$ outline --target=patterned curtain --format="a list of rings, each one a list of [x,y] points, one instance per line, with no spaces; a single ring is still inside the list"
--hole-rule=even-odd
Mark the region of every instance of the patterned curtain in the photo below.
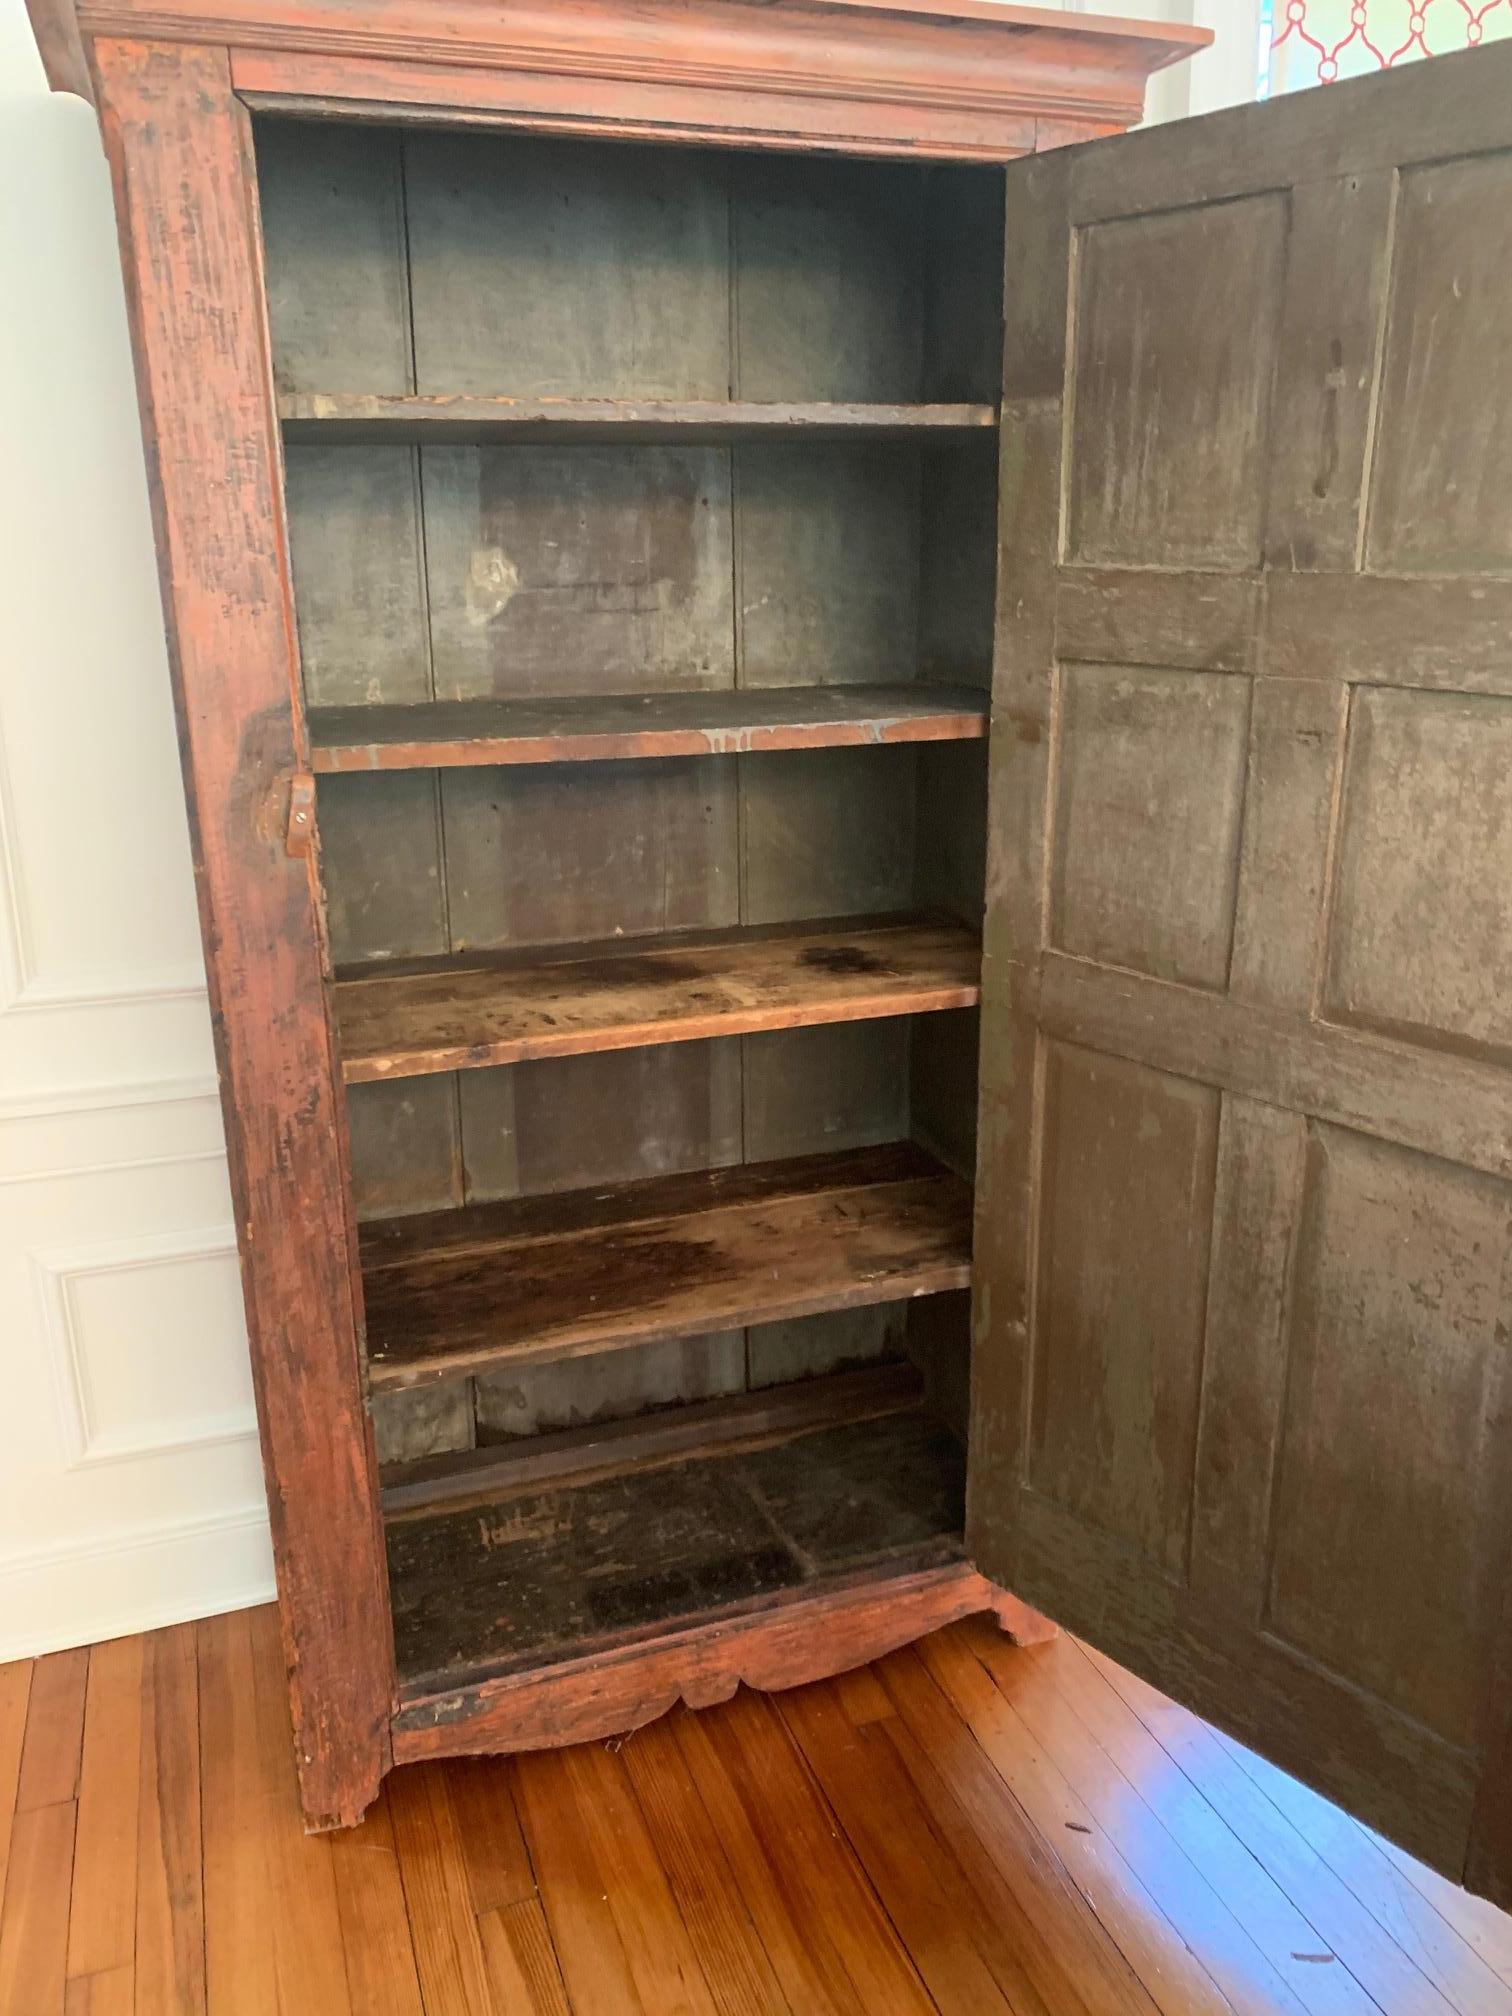
[[[1395,66],[1400,63],[1512,36],[1512,0],[1271,0],[1269,11],[1274,29],[1270,60],[1270,90],[1277,92]]]

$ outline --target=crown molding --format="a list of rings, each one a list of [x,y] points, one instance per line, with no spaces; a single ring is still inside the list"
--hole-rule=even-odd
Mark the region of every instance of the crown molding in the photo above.
[[[279,103],[308,97],[518,116],[526,123],[590,124],[603,131],[689,133],[782,145],[856,145],[871,151],[1006,159],[1036,144],[1035,120],[1082,122],[1101,132],[1138,122],[1149,76],[1207,45],[1209,32],[1188,26],[1119,21],[974,0],[505,0],[168,0],[82,0],[77,12],[84,39],[213,44],[232,49],[238,90]],[[69,0],[29,0],[55,23]]]

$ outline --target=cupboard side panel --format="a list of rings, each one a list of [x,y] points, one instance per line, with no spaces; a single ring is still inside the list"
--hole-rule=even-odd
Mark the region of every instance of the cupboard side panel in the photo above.
[[[164,595],[242,1262],[302,1803],[313,1826],[354,1823],[371,1800],[389,1760],[392,1659],[371,1434],[362,1404],[357,1340],[359,1308],[341,1105],[315,863],[285,851],[291,775],[305,763],[285,537],[278,503],[280,470],[249,135],[222,50],[108,42],[95,45],[103,125],[116,190]]]

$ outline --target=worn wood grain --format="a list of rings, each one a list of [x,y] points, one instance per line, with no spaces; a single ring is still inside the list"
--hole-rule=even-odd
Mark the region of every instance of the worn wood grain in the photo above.
[[[257,188],[266,256],[265,281],[275,380],[282,395],[310,395],[329,389],[401,396],[414,391],[413,343],[407,302],[405,193],[401,149],[394,134],[354,123],[280,120],[256,123]]]
[[[472,393],[346,394],[283,393],[278,404],[286,438],[290,443],[412,441],[457,444],[508,440],[587,443],[761,440],[775,434],[811,440],[965,434],[991,430],[996,424],[996,408],[984,403],[886,404],[836,401],[529,399]]]
[[[680,935],[598,951],[571,946],[554,953],[473,957],[352,973],[338,983],[345,1074],[352,1083],[505,1062],[971,1006],[977,995],[975,940],[960,926],[849,919],[827,930],[817,925]]]
[[[507,1364],[595,1353],[635,1343],[692,1336],[964,1287],[970,1279],[970,1187],[926,1156],[881,1150],[740,1168],[700,1178],[668,1178],[601,1196],[579,1193],[514,1205],[487,1205],[427,1220],[437,1243],[404,1221],[386,1221],[384,1244],[372,1244],[365,1282],[370,1379],[381,1389]]]
[[[637,1472],[570,1477],[495,1501],[417,1511],[389,1522],[388,1539],[396,1622],[396,1653],[407,1691],[414,1696],[477,1682],[495,1671],[538,1666],[599,1644],[611,1646],[844,1576],[861,1576],[890,1564],[903,1574],[959,1559],[961,1471],[957,1446],[916,1409],[747,1445],[731,1445]]]
[[[285,846],[286,803],[309,763],[289,602],[292,544],[307,699],[366,702],[560,693],[564,663],[602,692],[625,663],[635,684],[717,688],[756,677],[902,679],[915,672],[919,442],[991,441],[996,189],[991,180],[933,185],[916,164],[934,149],[1000,158],[1028,144],[1047,88],[1061,122],[1132,117],[1150,66],[1193,40],[927,7],[690,13],[580,1],[499,21],[485,9],[371,24],[351,43],[354,83],[375,55],[401,59],[368,100],[414,111],[460,67],[486,99],[513,71],[526,124],[586,117],[640,139],[658,116],[702,139],[712,103],[758,138],[915,155],[889,169],[574,149],[480,133],[388,133],[324,122],[334,96],[312,80],[350,37],[334,0],[315,0],[307,20],[155,15],[89,17],[123,222],[240,1224],[304,1808],[317,1825],[358,1816],[386,1767],[391,1673],[374,1510],[374,1437],[361,1405],[358,1290],[317,848]],[[548,834],[541,795],[473,768],[424,793],[405,779],[331,779],[320,813],[337,956],[458,955],[607,933],[893,909],[916,898],[913,754],[857,746],[830,751],[803,794],[782,753],[750,793],[694,772],[677,803],[617,778]],[[970,930],[910,952],[869,921],[861,945],[806,942],[818,977],[702,1023],[695,1003],[655,1020],[663,1038],[769,1032],[969,1004],[977,988]],[[206,1869],[212,1996],[297,2001],[300,1941],[329,1945],[341,1902],[329,1854],[319,1845]],[[877,1138],[894,1038],[880,1034],[835,1074],[841,1041],[792,1068],[785,1115],[771,1067],[749,1101],[691,1047],[677,1060],[697,1116],[626,1158],[668,1168],[729,1147],[730,1122],[831,1138]],[[359,1130],[368,1207],[467,1194],[476,1164],[490,1188],[544,1188],[589,1152],[573,1139],[534,1160],[500,1123],[531,1102],[392,1105]],[[713,1654],[691,1692],[804,1674],[992,1594],[966,1576],[930,1587],[882,1577],[817,1647],[776,1619]],[[206,1638],[207,1796],[247,1804],[253,1755],[275,1752],[280,1661],[227,1626]],[[425,1890],[417,1984],[437,2006],[488,1999],[477,1937],[451,1897]],[[286,37],[307,63],[300,125],[267,132],[258,191],[242,98]],[[818,458],[787,546],[735,535],[746,454],[752,527],[760,531],[760,463],[798,496],[796,452]],[[333,394],[408,414],[375,444],[317,404]],[[945,213],[969,258],[962,276],[929,259],[924,228]],[[531,888],[567,857],[581,901],[550,913]],[[583,1074],[569,1136],[589,1136],[609,1078]],[[356,1975],[323,1970],[312,1991],[332,2007],[359,1994]],[[642,1714],[672,1673],[667,1661],[618,1696]],[[632,1990],[654,2004],[667,1982],[643,1944]],[[259,199],[270,233],[269,331],[260,294]],[[472,1065],[552,1054],[549,1043],[454,1059]],[[564,449],[515,446],[521,428],[563,429]],[[286,524],[278,503],[281,419],[290,427]],[[556,1727],[603,1712],[566,1691]],[[985,662],[939,630],[932,657]],[[361,797],[387,790],[377,843]],[[252,1928],[275,1922],[271,1978]],[[935,382],[969,405],[919,405]],[[401,1179],[377,1165],[425,1147]],[[651,851],[619,843],[645,819]],[[806,623],[818,647],[786,663]],[[581,1030],[557,1054],[600,1050]],[[251,1661],[256,1716],[238,1699]],[[118,1966],[87,1977],[118,1994]],[[533,266],[555,284],[521,290]]]
[[[863,1367],[658,1410],[642,1418],[622,1417],[531,1434],[473,1451],[394,1465],[385,1475],[383,1504],[389,1516],[455,1499],[503,1496],[572,1474],[619,1473],[736,1443],[781,1440],[811,1427],[861,1421],[918,1404],[919,1375],[905,1363]]]
[[[91,104],[95,103],[95,91],[75,6],[68,0],[28,0],[27,14],[50,88],[55,91],[70,93]]]
[[[697,695],[581,698],[540,705],[507,701],[312,709],[309,719],[314,770],[323,772],[601,761],[641,757],[680,757],[982,738],[986,732],[984,698],[971,688],[848,685],[711,692]]]
[[[1512,1235],[1507,933],[1492,891],[1512,873],[1498,781],[1506,770],[1505,524],[1500,370],[1477,362],[1506,292],[1507,260],[1471,220],[1510,171],[1491,113],[1506,59],[1440,71],[1220,117],[1168,142],[1152,135],[1008,170],[1008,200],[1036,286],[1020,292],[1010,232],[999,630],[983,973],[983,1080],[969,1545],[977,1564],[1430,1859],[1495,1891],[1507,1754],[1505,1566],[1512,1530],[1504,1332]]]
[[[728,394],[730,327],[725,285],[729,235],[726,161],[659,149],[589,147],[529,136],[457,131],[411,133],[403,142],[416,344],[416,391],[441,401],[454,395],[502,395],[547,419],[563,399],[570,429],[577,401],[640,403],[719,400]],[[371,389],[335,379],[317,390],[339,393]]]
[[[401,21],[397,34],[366,34],[350,49],[334,21],[307,32],[305,58],[272,56],[288,43],[276,17],[259,21],[254,0],[237,28],[238,86],[285,104],[309,97],[392,103],[401,116],[427,106],[464,114],[493,110],[543,130],[728,141],[733,108],[746,145],[925,158],[1003,161],[1033,147],[1041,124],[1046,145],[1117,130],[1139,119],[1150,72],[1202,48],[1206,30],[1089,18],[1069,29],[1028,9],[985,9],[979,0],[951,8],[890,0],[857,19],[848,0],[820,9],[784,5],[751,25],[708,6],[695,15],[661,4],[628,17],[615,5],[536,6],[511,18],[507,39],[487,13],[467,4],[440,24],[432,14]],[[410,65],[403,77],[384,76],[384,57]],[[120,0],[124,21],[141,0]],[[490,75],[489,63],[515,66]]]
[[[640,2000],[648,2011],[677,2008],[693,2016],[716,2016],[719,2008],[707,1971],[709,1958],[694,1945],[620,1760],[602,1746],[578,1746],[562,1754],[586,1838],[585,1845],[602,1884]]]
[[[865,1663],[957,1618],[1005,1607],[1005,1629],[1034,1641],[1045,1624],[959,1562],[913,1572],[887,1571],[848,1583],[796,1595],[709,1623],[662,1629],[644,1644],[562,1660],[553,1670],[533,1669],[401,1703],[395,1719],[396,1756],[402,1761],[506,1749],[519,1752],[626,1734],[681,1703],[700,1708],[728,1700],[739,1686],[768,1691],[821,1679]]]
[[[314,859],[290,856],[285,831],[291,775],[305,763],[294,701],[295,650],[277,492],[278,458],[245,110],[233,94],[225,50],[114,42],[94,48],[105,134],[118,203],[187,788],[237,1221],[257,1261],[243,1275],[284,1616],[292,1711],[308,1812],[353,1821],[375,1792],[385,1760],[388,1670],[372,1447],[359,1384],[354,1246]],[[207,289],[218,304],[209,324],[199,309]],[[305,1311],[296,1336],[286,1318],[292,1307]]]

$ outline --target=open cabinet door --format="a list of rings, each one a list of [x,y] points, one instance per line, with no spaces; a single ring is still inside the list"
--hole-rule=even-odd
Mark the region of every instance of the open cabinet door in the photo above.
[[[1512,46],[1027,161],[1010,167],[999,653],[994,704],[968,1549],[980,1570],[1469,1885],[1512,1905],[1512,126]]]

